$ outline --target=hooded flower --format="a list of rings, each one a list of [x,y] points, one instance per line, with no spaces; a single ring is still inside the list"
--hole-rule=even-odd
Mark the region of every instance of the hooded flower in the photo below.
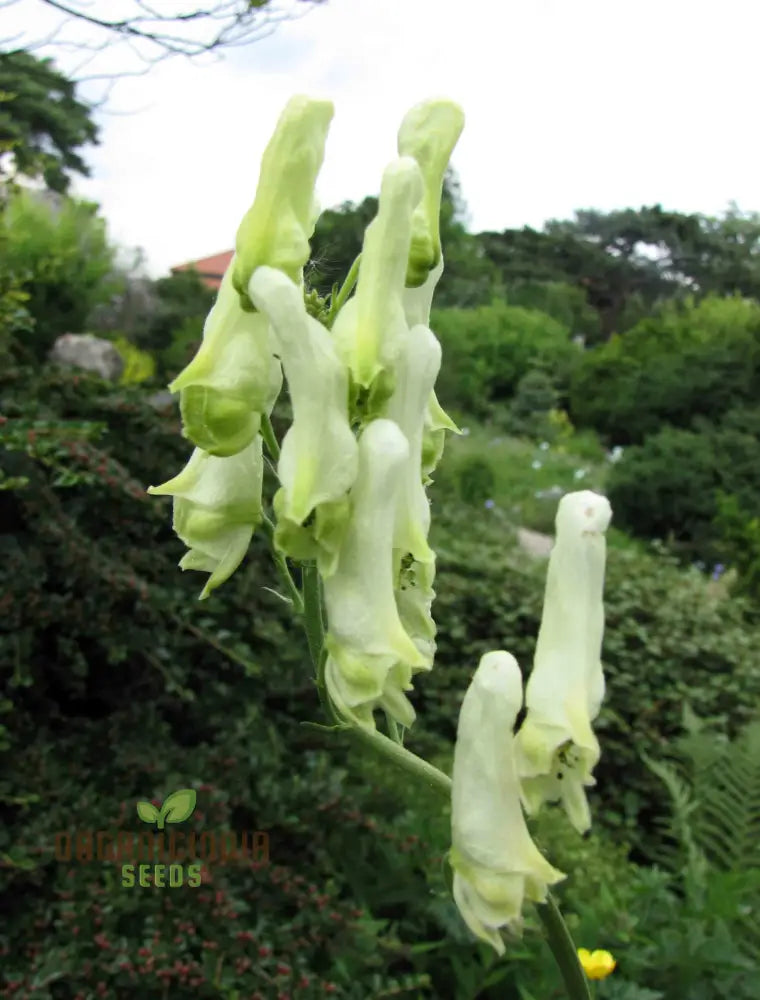
[[[257,308],[271,322],[276,353],[280,356],[288,385],[293,414],[293,422],[282,443],[277,473],[285,495],[279,506],[280,515],[300,526],[318,505],[340,500],[350,489],[356,477],[358,462],[357,442],[348,421],[348,382],[346,370],[337,357],[329,332],[318,321],[307,314],[301,289],[282,272],[270,267],[259,267],[249,282],[249,293]]]
[[[267,319],[263,316],[244,312],[232,284],[233,259],[223,278],[217,299],[205,321],[201,346],[193,359],[169,386],[171,392],[179,392],[184,435],[198,447],[215,456],[231,456],[250,445],[258,432],[262,413],[271,411],[282,386],[282,375],[279,363],[272,355]]]
[[[262,517],[261,499],[263,475],[262,440],[258,435],[248,447],[229,458],[219,458],[196,448],[185,468],[176,476],[159,487],[149,487],[148,492],[154,495],[170,495],[174,497],[173,529],[189,550],[179,563],[180,568],[197,570],[211,574],[200,596],[203,600],[217,587],[228,579],[241,563],[248,549],[254,531]]]
[[[411,553],[416,561],[433,562],[434,555],[427,542],[430,523],[430,508],[423,484],[422,460],[423,440],[429,400],[441,365],[441,346],[432,331],[425,326],[419,326],[403,333],[401,350],[398,358],[395,390],[386,407],[384,415],[396,422],[409,442],[409,454],[402,475],[394,533],[394,547],[405,553]]]
[[[598,714],[604,695],[604,680],[600,658],[604,624],[603,593],[606,547],[604,534],[613,515],[607,498],[591,491],[569,493],[560,500],[556,520],[556,539],[549,560],[542,618],[536,645],[533,669],[526,688],[527,715],[517,737],[518,761],[525,806],[531,815],[546,801],[561,800],[574,827],[581,833],[590,827],[590,815],[584,787],[595,783],[592,773],[601,752],[591,725]]]
[[[454,871],[453,896],[465,923],[477,937],[491,944],[500,955],[505,951],[500,928],[520,930],[523,901],[544,902],[549,886],[565,877],[545,860],[531,839],[521,807],[519,782],[514,756],[513,726],[522,703],[521,673],[515,659],[504,650],[484,654],[465,695],[459,717],[452,778],[452,846],[449,858]]]
[[[355,293],[338,313],[332,328],[332,333],[339,356],[350,370],[356,386],[369,390],[381,375],[392,389],[394,365],[400,349],[402,338],[407,329],[402,298],[411,238],[412,214],[422,195],[423,185],[419,167],[414,159],[405,157],[392,162],[384,172],[376,217],[366,230]]]
[[[412,221],[412,236],[403,296],[404,311],[409,326],[429,326],[433,295],[444,268],[440,237],[440,209],[444,175],[452,153],[464,127],[464,113],[459,105],[444,99],[432,99],[414,106],[404,117],[398,135],[398,155],[414,157],[420,168],[424,187],[423,196],[414,213]],[[423,470],[426,483],[442,457],[446,430],[459,434],[459,429],[440,405],[434,391],[431,391],[423,436]]]
[[[446,99],[432,99],[416,105],[405,115],[398,133],[398,155],[414,157],[421,169],[424,185],[423,197],[415,211],[412,226],[412,240],[405,284],[414,288],[424,285],[430,272],[437,266],[441,258],[441,247],[439,227],[440,207],[444,174],[454,148],[464,127],[464,113],[458,105]]]
[[[436,596],[433,587],[435,575],[435,553],[433,559],[426,562],[417,562],[409,555],[401,560],[395,594],[399,614],[403,627],[425,659],[427,669],[432,669],[436,647],[435,640],[436,626],[431,614],[432,604]]]
[[[367,424],[359,439],[359,470],[350,498],[350,513],[335,572],[323,581],[328,623],[326,679],[329,695],[338,709],[365,725],[374,726],[372,712],[375,707],[384,708],[401,726],[411,726],[415,712],[403,692],[411,688],[412,668],[426,668],[427,662],[403,627],[394,597],[394,576],[393,539],[395,505],[403,468],[410,452],[407,440],[396,424],[389,420],[379,419]]]
[[[298,95],[291,98],[280,117],[273,135],[263,154],[255,200],[238,228],[232,283],[240,296],[242,308],[252,310],[248,288],[250,279],[258,266],[265,265],[280,269],[296,284],[301,284],[303,268],[309,258],[310,248],[309,243],[319,213],[314,191],[317,177],[322,165],[327,134],[334,112],[333,103]]]

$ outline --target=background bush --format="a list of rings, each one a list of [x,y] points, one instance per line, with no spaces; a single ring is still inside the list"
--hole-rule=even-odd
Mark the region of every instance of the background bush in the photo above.
[[[582,363],[573,371],[569,396],[571,417],[579,426],[592,426],[610,442],[620,444],[639,443],[665,423],[686,429],[697,415],[714,420],[742,402],[755,405],[760,389],[760,305],[752,299],[709,297],[696,304],[692,299],[683,304],[667,303],[656,316],[642,320],[623,336],[613,335],[608,342],[584,353]]]
[[[45,357],[57,337],[65,333],[85,332],[87,318],[97,305],[108,300],[118,289],[116,281],[109,283],[106,278],[113,275],[114,250],[108,243],[104,220],[98,216],[98,206],[92,203],[19,189],[9,197],[0,217],[5,265],[28,297],[26,307],[34,321],[34,330],[26,332],[22,341],[29,358],[39,361]]]
[[[686,555],[714,562],[727,562],[722,543],[724,533],[716,522],[719,510],[718,491],[734,496],[741,507],[749,511],[760,508],[760,450],[757,437],[736,427],[735,423],[704,427],[701,432],[666,427],[646,438],[642,445],[629,448],[611,470],[607,482],[607,493],[614,510],[616,525],[638,537],[666,539],[670,537]]]
[[[569,329],[547,315],[538,311],[509,305],[501,301],[495,301],[490,305],[472,309],[449,309],[433,310],[431,325],[442,344],[443,364],[437,385],[440,397],[450,406],[461,409],[474,417],[483,418],[490,416],[497,404],[503,404],[511,398],[521,378],[532,369],[550,371],[560,389],[568,384],[569,374],[580,353],[578,347],[571,342]]]

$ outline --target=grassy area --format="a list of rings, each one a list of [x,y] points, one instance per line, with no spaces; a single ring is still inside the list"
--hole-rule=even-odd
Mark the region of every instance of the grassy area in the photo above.
[[[534,441],[510,436],[491,426],[474,424],[471,420],[462,422],[463,435],[450,437],[442,463],[437,471],[431,495],[435,499],[455,496],[475,506],[499,509],[517,524],[537,531],[552,533],[558,500],[566,492],[585,488],[603,492],[609,463],[601,446],[593,435],[576,435],[555,443]]]

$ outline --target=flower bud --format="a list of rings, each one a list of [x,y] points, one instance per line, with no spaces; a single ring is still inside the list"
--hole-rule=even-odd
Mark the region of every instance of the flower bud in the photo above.
[[[279,119],[274,133],[262,156],[258,185],[253,204],[242,220],[236,237],[236,251],[232,280],[243,309],[253,311],[247,287],[257,266],[265,265],[279,269],[298,285],[302,283],[302,270],[308,259],[310,251],[309,241],[313,233],[319,211],[314,190],[317,177],[322,165],[326,139],[335,108],[330,101],[314,100],[304,96],[294,96],[287,104]]]
[[[454,148],[464,127],[464,113],[458,105],[448,100],[432,99],[416,105],[404,117],[398,135],[398,152],[400,156],[412,156],[420,166],[424,183],[424,192],[421,202],[415,211],[412,224],[412,237],[405,285],[415,288],[425,284],[429,274],[440,262],[441,250],[439,219],[444,174]]]
[[[404,332],[408,329],[404,315],[403,296],[406,266],[409,252],[412,214],[422,195],[422,178],[416,162],[409,156],[391,162],[384,172],[376,217],[366,229],[355,294],[343,307],[335,318],[332,333],[339,356],[350,370],[355,384],[368,390],[381,375],[392,375]]]
[[[519,780],[515,763],[513,727],[522,703],[522,685],[519,667],[511,654],[501,650],[484,654],[474,674],[460,709],[452,778],[452,847],[449,858],[454,872],[453,895],[465,923],[477,937],[491,944],[500,955],[505,951],[500,929],[520,930],[523,901],[544,902],[549,886],[565,877],[545,860],[531,839],[521,807]]]
[[[591,772],[600,757],[600,748],[591,724],[598,714],[604,695],[604,679],[600,657],[604,625],[603,590],[606,550],[605,535],[612,513],[608,499],[589,490],[566,494],[560,501],[556,518],[556,539],[549,560],[542,618],[536,645],[533,669],[526,687],[527,715],[517,736],[518,760],[525,806],[531,815],[545,802],[561,800],[573,826],[581,833],[589,828],[591,820],[584,787],[596,784]]]

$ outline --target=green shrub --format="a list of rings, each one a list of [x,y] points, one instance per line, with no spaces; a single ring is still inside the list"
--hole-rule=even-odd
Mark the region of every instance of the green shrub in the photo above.
[[[109,278],[113,272],[114,249],[108,244],[105,225],[95,204],[64,197],[50,203],[39,194],[21,190],[11,196],[0,220],[1,235],[7,268],[15,274],[28,298],[26,307],[34,321],[34,331],[23,333],[23,345],[30,358],[42,360],[60,334],[85,332],[87,317],[94,307],[112,297],[117,287]]]
[[[641,538],[671,538],[685,555],[725,561],[725,555],[721,550],[721,530],[716,525],[719,488],[734,495],[749,509],[760,509],[760,464],[758,460],[758,440],[751,435],[727,426],[720,425],[709,430],[705,427],[701,433],[667,427],[648,437],[642,445],[628,448],[610,471],[607,482],[607,491],[614,510],[616,525]]]
[[[201,338],[205,319],[215,299],[215,293],[206,286],[194,270],[177,272],[157,281],[154,286],[157,308],[136,342],[138,346],[155,354],[159,362],[161,372],[169,381],[188,363]]]
[[[505,289],[507,302],[511,305],[540,311],[550,316],[570,330],[573,335],[581,335],[589,342],[596,342],[601,334],[601,321],[599,313],[589,304],[586,292],[582,287],[561,282],[525,280],[508,284]]]
[[[492,497],[495,485],[495,475],[491,464],[483,457],[476,455],[472,455],[462,461],[457,468],[458,490],[459,496],[465,503],[476,503],[482,506],[485,501]]]
[[[735,589],[737,593],[745,594],[760,605],[760,516],[756,513],[757,507],[750,512],[749,508],[743,508],[736,496],[731,496],[718,490],[717,501],[717,514],[714,525],[726,563],[730,563],[738,571],[738,579]]]
[[[560,389],[568,383],[570,370],[582,352],[571,341],[568,329],[544,313],[514,306],[495,300],[491,305],[472,309],[441,309],[432,311],[431,325],[441,342],[443,350],[443,364],[437,385],[437,393],[445,406],[459,408],[478,418],[487,418],[493,411],[494,405],[503,403],[512,397],[521,378],[531,369],[539,368],[551,374]]]
[[[696,415],[714,420],[742,401],[755,402],[760,388],[760,305],[752,300],[709,297],[698,303],[670,304],[655,317],[643,320],[622,336],[614,335],[607,343],[586,352],[571,378],[570,411],[573,421],[580,426],[591,426],[617,444],[639,443],[665,423],[687,428]]]
[[[550,413],[556,412],[558,397],[552,378],[548,373],[539,369],[531,369],[518,382],[514,397],[510,404],[506,420],[511,433],[539,440],[547,440],[551,442],[556,438],[555,428],[550,419]]]

